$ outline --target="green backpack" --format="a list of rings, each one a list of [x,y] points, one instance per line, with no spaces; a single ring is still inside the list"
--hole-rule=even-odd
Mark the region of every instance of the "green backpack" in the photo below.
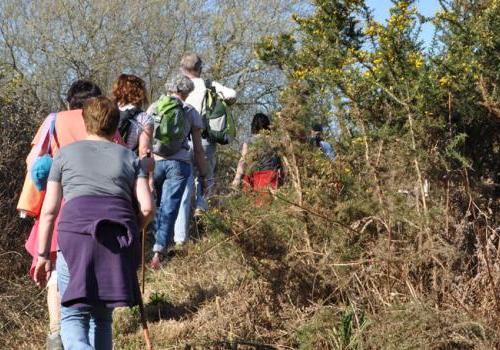
[[[181,101],[174,97],[162,95],[155,104],[153,111],[154,126],[153,139],[153,153],[157,154],[164,157],[172,156],[181,149],[189,131],[187,130],[188,124],[185,120],[185,115],[182,101]]]
[[[210,80],[205,82],[207,88],[205,96],[202,103],[202,111],[201,115],[204,123],[204,129],[202,135],[202,137],[209,140],[210,142],[222,144],[227,144],[236,137],[236,126],[233,117],[227,104],[217,93],[214,86],[212,84]]]

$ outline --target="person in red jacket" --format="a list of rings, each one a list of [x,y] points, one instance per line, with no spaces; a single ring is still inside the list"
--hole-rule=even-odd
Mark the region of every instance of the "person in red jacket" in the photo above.
[[[269,198],[268,189],[276,189],[278,186],[282,167],[280,158],[275,148],[271,145],[269,137],[270,127],[270,121],[267,115],[260,113],[254,115],[251,124],[251,136],[249,140],[243,144],[242,150],[242,154],[232,185],[233,188],[238,188],[243,179],[243,188],[247,190],[251,190],[257,194],[255,205],[259,207],[265,203]]]

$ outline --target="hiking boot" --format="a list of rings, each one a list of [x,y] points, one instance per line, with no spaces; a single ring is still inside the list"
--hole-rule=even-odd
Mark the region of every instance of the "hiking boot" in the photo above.
[[[47,350],[63,350],[63,346],[59,331],[54,333],[50,333],[47,337]]]

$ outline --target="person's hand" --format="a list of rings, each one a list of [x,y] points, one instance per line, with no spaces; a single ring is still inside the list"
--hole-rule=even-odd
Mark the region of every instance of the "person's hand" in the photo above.
[[[38,257],[34,272],[34,279],[36,283],[40,288],[44,288],[46,285],[50,277],[51,273],[51,260],[43,257]]]
[[[236,191],[238,190],[240,185],[240,181],[236,179],[231,183],[231,189]]]

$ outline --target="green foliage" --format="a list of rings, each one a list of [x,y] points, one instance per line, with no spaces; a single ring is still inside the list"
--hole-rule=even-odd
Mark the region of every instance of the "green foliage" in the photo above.
[[[303,237],[307,248],[322,257],[334,255],[346,269],[321,266],[327,259],[315,262],[316,274],[335,280],[340,300],[365,304],[369,318],[386,307],[414,298],[437,304],[436,314],[464,307],[456,301],[465,299],[455,291],[475,284],[467,306],[477,318],[497,329],[498,314],[490,318],[488,305],[495,304],[499,311],[498,288],[489,272],[500,261],[487,253],[485,239],[496,240],[492,222],[498,223],[498,191],[500,159],[500,119],[498,114],[499,50],[500,34],[497,30],[500,6],[498,1],[441,1],[442,9],[434,18],[425,18],[418,13],[415,1],[395,0],[386,23],[376,23],[363,1],[336,0],[318,1],[313,14],[307,17],[295,16],[298,28],[292,50],[284,51],[279,39],[264,38],[265,50],[255,52],[267,64],[276,64],[287,72],[289,83],[282,95],[283,108],[279,115],[279,127],[288,164],[291,192],[286,194],[306,209],[302,213]],[[333,165],[321,160],[304,142],[311,123],[318,120],[340,130],[334,144],[339,156]],[[307,328],[300,341],[312,348],[340,348],[341,342],[319,335],[338,329],[339,338],[349,338],[349,315],[344,318],[344,327],[337,327],[337,321],[327,322],[318,315],[318,322]],[[427,51],[418,38],[419,25],[432,20],[437,27],[435,45]],[[443,348],[454,342],[445,337],[423,332],[420,341],[442,341]],[[473,261],[482,261],[472,274],[462,274],[465,254]],[[371,348],[387,348],[368,338],[365,345]],[[485,232],[485,238],[471,238],[470,232]],[[478,280],[490,291],[485,291],[473,282]],[[423,328],[434,321],[431,317],[423,321]],[[465,345],[475,337],[467,332]]]
[[[265,37],[259,42],[255,46],[255,53],[260,59],[278,66],[281,68],[285,68],[285,64],[289,61],[285,58],[294,53],[294,46],[296,42],[292,35],[284,33],[286,34],[281,34],[274,38],[270,36]]]
[[[150,294],[149,299],[149,304],[152,305],[159,305],[164,304],[169,302],[169,298],[168,297],[165,293],[157,291],[154,291]]]
[[[368,323],[364,333],[364,342],[372,348],[393,350],[406,349],[434,349],[438,350],[455,349],[491,349],[496,348],[495,343],[487,340],[492,338],[491,330],[474,320],[461,310],[442,310],[434,308],[430,305],[410,302],[405,304],[395,305],[375,316],[372,322]]]
[[[357,314],[349,309],[343,311],[337,312],[330,308],[324,308],[315,313],[308,321],[297,330],[297,338],[300,345],[299,349],[303,350],[322,349],[361,349],[363,329],[365,328],[366,322],[364,314]]]
[[[116,335],[124,335],[135,332],[140,326],[140,312],[138,306],[135,306],[131,308],[120,308],[114,312],[113,323],[113,333]]]

